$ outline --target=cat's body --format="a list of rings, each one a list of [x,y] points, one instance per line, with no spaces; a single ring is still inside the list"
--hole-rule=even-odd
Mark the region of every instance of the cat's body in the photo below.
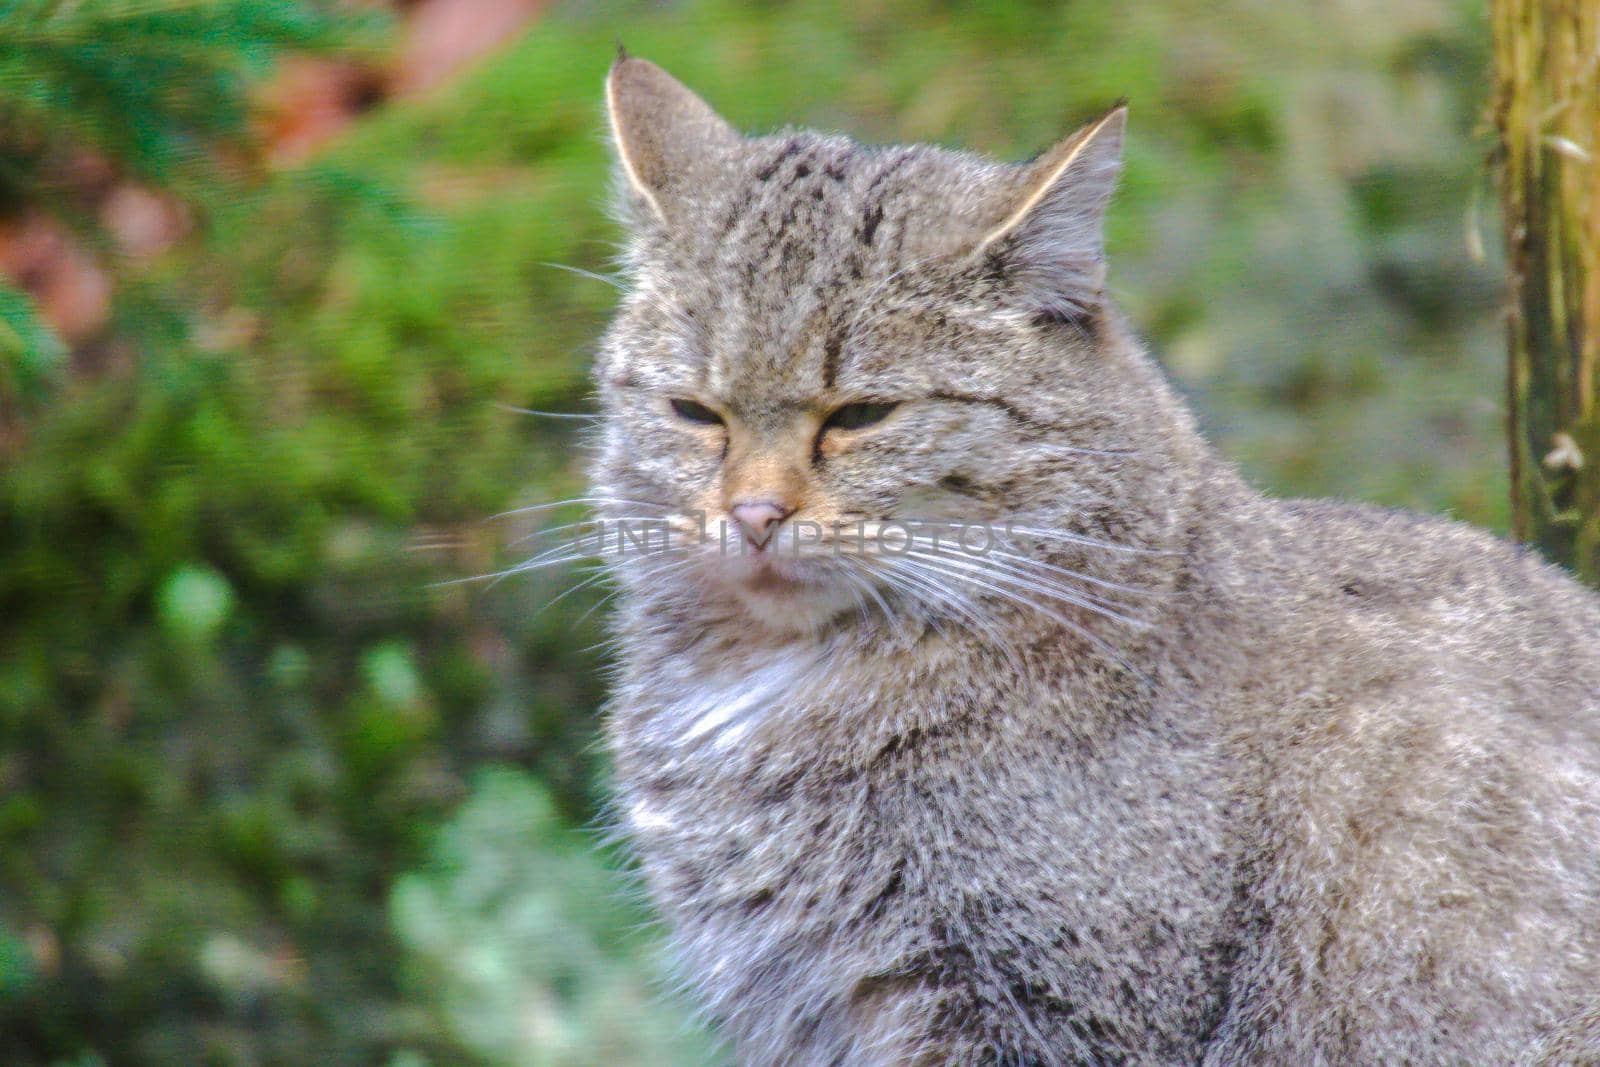
[[[621,816],[694,988],[746,1063],[1516,1063],[1587,1048],[1580,1019],[1600,1001],[1600,601],[1537,559],[1460,525],[1365,508],[1261,497],[1217,457],[1099,293],[1098,217],[1115,163],[1104,120],[1030,166],[1008,168],[932,149],[871,150],[814,134],[739,141],[697,100],[650,65],[629,59],[613,70],[609,100],[635,216],[634,289],[607,340],[598,373],[610,417],[596,487],[606,514],[750,513],[769,504],[781,535],[751,562],[700,547],[618,562],[620,669],[609,725]],[[1017,524],[1004,553],[770,561],[797,522],[933,517]]]

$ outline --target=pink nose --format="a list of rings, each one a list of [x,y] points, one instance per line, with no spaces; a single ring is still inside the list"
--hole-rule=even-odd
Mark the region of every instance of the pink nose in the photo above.
[[[740,502],[731,508],[731,514],[742,530],[747,540],[753,545],[759,548],[765,547],[774,528],[791,513],[790,509],[770,500]]]

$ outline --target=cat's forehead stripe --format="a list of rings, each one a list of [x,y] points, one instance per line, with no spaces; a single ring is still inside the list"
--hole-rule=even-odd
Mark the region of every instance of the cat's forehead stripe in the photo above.
[[[930,181],[951,180],[952,168],[966,165],[932,150],[912,146],[869,148],[843,137],[801,133],[755,142],[740,179],[723,190],[704,237],[680,265],[702,296],[707,334],[692,361],[696,383],[722,401],[769,409],[781,397],[824,398],[864,355],[858,342],[882,323],[882,312],[900,302],[896,291],[917,280],[915,268],[928,261],[929,228],[943,225],[939,216],[923,217],[928,207],[924,188]]]
[[[791,136],[768,148],[730,197],[717,229],[712,299],[720,306],[718,340],[700,370],[709,391],[762,406],[754,393],[780,384],[788,394],[814,394],[833,387],[845,358],[848,294],[863,280],[866,248],[896,227],[884,223],[891,212],[883,202],[889,179],[910,155],[904,150],[871,154],[846,138]],[[863,157],[878,165],[864,168],[854,165]],[[859,220],[871,218],[865,236]]]

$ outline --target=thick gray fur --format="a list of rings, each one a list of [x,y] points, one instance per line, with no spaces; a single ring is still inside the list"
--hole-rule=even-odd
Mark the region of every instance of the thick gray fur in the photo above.
[[[751,592],[710,548],[617,562],[619,669],[608,721],[619,813],[691,987],[744,1064],[1485,1064],[1600,1063],[1600,599],[1532,554],[1458,523],[1367,506],[1263,497],[1215,453],[1101,291],[1100,219],[1120,155],[1119,110],[1029,165],[1000,164],[929,146],[877,148],[805,131],[742,139],[655,66],[626,58],[608,83],[632,283],[597,360],[606,436],[593,478],[602,516],[722,514],[737,487],[778,485],[817,520],[945,515],[1016,522],[1019,564],[976,559],[935,572],[887,559],[812,558],[801,593]],[[900,403],[881,425],[851,434],[825,429],[829,409],[863,398]],[[722,414],[723,427],[684,423],[666,401],[690,397]]]

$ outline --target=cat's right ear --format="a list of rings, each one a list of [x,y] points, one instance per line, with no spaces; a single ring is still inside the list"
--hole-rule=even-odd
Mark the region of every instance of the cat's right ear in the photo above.
[[[619,54],[606,80],[606,100],[613,142],[626,194],[656,220],[673,227],[689,212],[691,198],[728,167],[743,138],[706,103],[656,64],[624,54]]]

